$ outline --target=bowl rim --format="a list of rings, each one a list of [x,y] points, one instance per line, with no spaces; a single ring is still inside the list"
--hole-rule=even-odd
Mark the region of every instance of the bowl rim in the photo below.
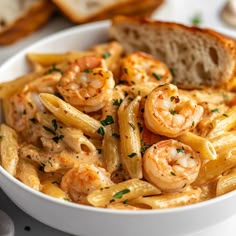
[[[0,165],[0,174],[1,174],[14,185],[15,185],[30,194],[32,194],[36,197],[41,199],[55,204],[59,206],[63,206],[75,209],[81,210],[85,210],[91,212],[95,212],[107,214],[120,215],[154,215],[163,215],[171,213],[179,213],[185,211],[190,211],[209,206],[224,201],[234,196],[236,199],[236,191],[232,191],[223,195],[201,202],[196,203],[184,206],[177,207],[164,209],[140,210],[141,211],[126,210],[122,210],[105,208],[101,208],[90,206],[80,204],[61,200],[50,196],[31,188],[17,179],[11,175]],[[47,43],[56,39],[64,36],[68,36],[72,34],[77,34],[81,32],[91,30],[95,28],[103,29],[107,29],[111,22],[110,20],[105,20],[96,22],[88,23],[82,25],[70,27],[69,29],[65,29],[36,41],[36,42],[24,48],[8,59],[0,65],[0,73],[1,75],[1,70],[8,66],[20,57],[25,55],[29,51],[33,48],[45,43]],[[236,38],[236,31],[220,28],[217,31],[230,37]],[[15,80],[14,78],[6,80],[7,81]],[[5,193],[4,189],[1,190]],[[1,178],[0,181],[1,184]]]

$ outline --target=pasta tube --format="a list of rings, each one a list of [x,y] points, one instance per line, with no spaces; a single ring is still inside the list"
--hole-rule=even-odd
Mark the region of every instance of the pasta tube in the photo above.
[[[53,183],[53,182],[47,180],[47,181],[42,182],[42,187],[41,191],[46,194],[55,198],[61,199],[64,200],[69,200],[67,194],[59,187],[57,183]]]
[[[129,204],[139,207],[144,207],[154,209],[161,209],[168,208],[177,207],[198,202],[200,199],[201,190],[202,189],[199,188],[195,189],[191,189],[183,192],[167,193],[158,196],[144,197],[137,198],[130,201],[129,200]]]
[[[154,195],[160,194],[162,192],[161,191],[148,182],[137,179],[132,179],[113,185],[109,187],[94,191],[87,196],[87,199],[90,204],[97,207],[105,207],[112,203],[117,203],[136,198],[143,196]]]
[[[0,129],[0,148],[1,164],[3,168],[13,176],[15,176],[16,172],[17,164],[19,159],[18,154],[18,150],[17,135],[15,131],[11,128],[4,124],[1,124]]]
[[[199,174],[196,180],[193,184],[198,186],[209,182],[216,179],[219,176],[227,170],[235,166],[236,166],[236,148],[233,148],[229,150],[224,152],[219,153],[219,154],[216,160],[211,160],[201,167]]]
[[[24,159],[19,159],[19,161],[17,167],[16,178],[17,178],[25,184],[30,187],[38,191],[40,190],[40,180],[38,175],[37,166],[28,160]]]
[[[142,178],[143,175],[142,170],[141,144],[140,138],[140,134],[137,117],[138,115],[139,106],[141,98],[142,97],[138,96],[128,105],[128,99],[125,99],[120,106],[118,111],[118,115],[120,130],[120,135],[121,155],[122,161],[131,178]]]
[[[187,132],[182,135],[178,137],[178,140],[183,143],[192,147],[194,151],[198,152],[202,158],[208,160],[212,160],[216,159],[217,155],[213,145],[208,139],[202,137],[190,132]]]
[[[54,95],[45,93],[42,93],[39,95],[42,102],[48,110],[54,114],[58,119],[67,125],[71,125],[82,130],[85,134],[94,137],[98,138],[102,138],[102,136],[105,132],[105,128],[100,124],[100,122],[89,116],[80,111],[61,99]]]
[[[117,111],[119,107],[117,103],[114,102],[118,101],[122,101],[123,99],[123,92],[122,92],[115,90],[113,93],[112,100],[109,100],[105,106],[103,110],[104,111],[103,118],[108,117],[112,118],[113,123],[106,126],[106,132],[104,136],[103,143],[103,157],[105,162],[106,168],[108,172],[112,173],[116,170],[117,170],[120,164],[120,137],[118,123]]]
[[[229,174],[221,176],[219,179],[217,183],[216,190],[216,194],[217,196],[222,195],[228,192],[232,191],[236,189],[236,170],[234,170],[229,173]]]
[[[222,150],[226,150],[235,147],[236,139],[236,131],[232,131],[230,132],[225,132],[222,134],[215,137],[210,138],[210,140],[216,151],[219,152]]]
[[[213,128],[212,129],[207,136],[207,137],[211,138],[221,134],[226,131],[228,131],[230,130],[236,126],[236,107],[232,107],[227,113],[227,114],[221,116],[217,116],[211,123]]]

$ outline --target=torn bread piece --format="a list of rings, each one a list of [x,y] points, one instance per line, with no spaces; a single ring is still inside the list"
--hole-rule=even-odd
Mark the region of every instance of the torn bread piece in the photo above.
[[[150,54],[167,64],[173,73],[174,79],[178,86],[185,88],[197,88],[203,86],[208,86],[227,89],[228,90],[236,89],[236,44],[234,40],[212,30],[194,27],[190,27],[180,24],[168,22],[155,21],[155,20],[133,17],[118,16],[113,19],[110,29],[110,36],[122,44],[127,53],[138,51],[142,51]]]

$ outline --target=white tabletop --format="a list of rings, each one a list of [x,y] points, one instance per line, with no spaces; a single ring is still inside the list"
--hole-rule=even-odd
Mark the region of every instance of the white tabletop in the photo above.
[[[226,0],[166,0],[165,4],[152,16],[156,19],[170,21],[174,21],[187,24],[191,24],[191,19],[197,15],[201,17],[201,26],[215,29],[234,36],[236,37],[236,30],[226,25],[220,20],[219,15],[220,10]],[[28,236],[26,235],[35,236],[68,236],[70,235],[51,228],[39,222],[26,214],[14,205],[0,189],[0,208],[8,214],[13,220],[15,227],[16,236]],[[4,47],[0,47],[0,64],[20,50],[39,39],[58,31],[72,26],[72,24],[63,17],[58,16],[51,20],[45,27],[26,38],[11,46]],[[194,236],[211,236],[209,235],[219,236],[223,235],[228,236],[232,236],[236,235],[236,216],[233,217],[218,225],[198,233],[194,234]]]

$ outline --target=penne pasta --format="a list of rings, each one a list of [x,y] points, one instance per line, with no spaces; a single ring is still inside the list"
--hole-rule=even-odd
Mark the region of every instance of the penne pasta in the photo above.
[[[87,199],[90,204],[97,207],[105,207],[111,204],[112,203],[117,203],[137,198],[142,196],[155,195],[159,194],[162,192],[161,191],[149,183],[145,181],[143,181],[135,178],[123,182],[118,184],[115,184],[109,187],[94,191],[87,196]]]
[[[2,167],[10,174],[15,177],[18,161],[19,159],[18,154],[18,150],[17,135],[15,131],[11,128],[8,126],[4,124],[1,124],[0,129],[0,158]]]
[[[120,157],[120,136],[118,122],[117,111],[119,107],[116,103],[116,101],[122,101],[124,98],[123,93],[119,91],[113,91],[113,94],[112,99],[109,100],[106,105],[103,109],[103,116],[104,118],[111,117],[113,123],[106,126],[106,132],[104,136],[102,150],[103,148],[103,156],[105,163],[106,168],[111,174],[119,168],[121,162]]]
[[[40,190],[40,180],[38,174],[38,165],[36,165],[28,160],[24,159],[19,159],[18,166],[17,164],[16,178],[17,178],[25,184],[30,187],[38,191]]]
[[[84,133],[90,136],[98,138],[102,138],[102,136],[105,132],[105,128],[96,120],[75,108],[68,103],[65,102],[61,99],[52,94],[40,93],[40,98],[43,103],[47,109],[55,115],[59,120],[68,125],[71,125],[82,130]]]
[[[209,160],[215,160],[217,157],[217,155],[214,147],[212,143],[207,139],[190,132],[187,132],[185,133],[177,138],[177,139],[183,143],[192,147],[195,152],[199,153],[199,154],[202,159]]]
[[[119,124],[120,130],[120,135],[121,155],[122,161],[131,178],[139,178],[141,179],[143,175],[142,170],[141,144],[140,137],[140,133],[139,129],[137,115],[138,117],[139,104],[142,97],[139,96],[129,103],[129,100],[126,98],[122,103],[119,108],[118,113]]]
[[[59,186],[56,182],[52,182],[48,180],[43,182],[42,183],[42,189],[41,191],[46,194],[55,198],[60,199],[67,201],[70,201],[67,195]]]
[[[235,147],[236,139],[236,131],[231,131],[229,132],[225,132],[221,134],[216,136],[209,139],[214,147],[216,151],[217,152],[221,152],[223,150],[230,149],[234,147]]]
[[[183,192],[169,193],[165,193],[161,195],[158,196],[144,197],[137,198],[129,201],[129,204],[133,205],[137,207],[142,207],[148,209],[160,209],[177,207],[186,205],[190,203],[192,204],[198,202],[199,202],[200,198],[201,190],[200,188],[196,188],[198,189],[193,189],[187,190]]]
[[[232,107],[227,113],[228,114],[218,116],[211,122],[212,126],[212,129],[207,136],[209,138],[211,138],[219,135],[223,133],[224,132],[229,131],[235,127],[236,123],[236,107]]]
[[[196,180],[193,184],[196,186],[196,185],[200,186],[199,185],[205,184],[212,181],[216,179],[227,170],[236,166],[236,149],[234,148],[220,153],[219,154],[216,160],[211,160],[201,167],[200,170],[199,174]]]
[[[234,190],[236,189],[236,170],[234,169],[229,173],[220,177],[217,183],[216,190],[216,196],[219,196]]]

